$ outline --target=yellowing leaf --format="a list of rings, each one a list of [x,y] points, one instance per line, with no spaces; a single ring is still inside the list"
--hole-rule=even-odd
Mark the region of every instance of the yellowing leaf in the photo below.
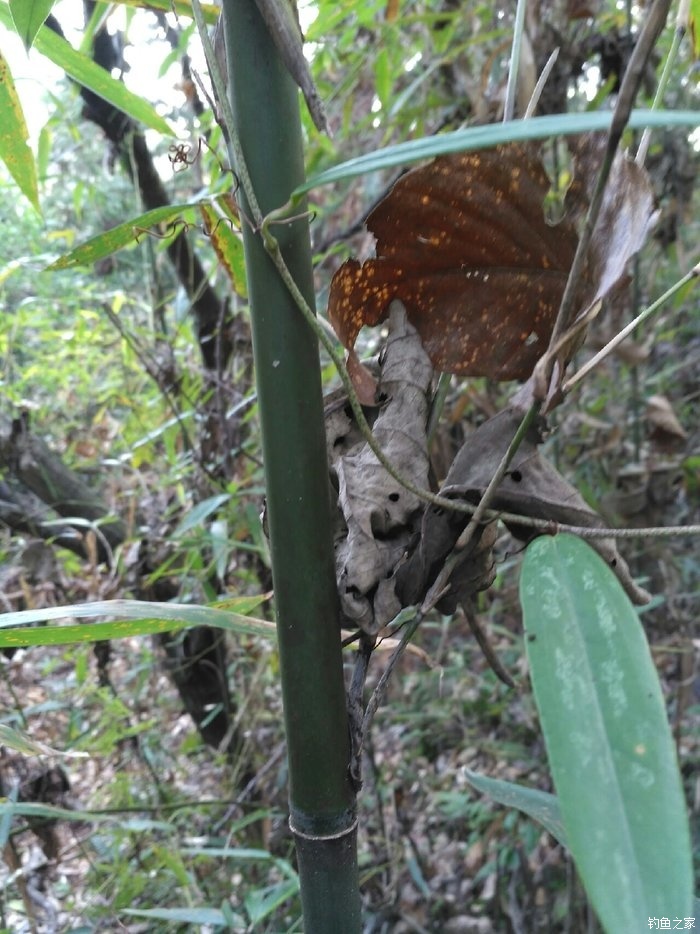
[[[223,195],[208,203],[203,201],[199,206],[204,221],[205,229],[220,262],[226,271],[236,292],[244,298],[247,294],[242,238],[237,230],[240,226],[234,199],[229,195]]]
[[[23,111],[7,61],[0,52],[0,155],[17,185],[38,212],[40,212],[35,163],[33,153],[27,143],[28,133]]]
[[[688,22],[688,27],[691,37],[693,55],[696,59],[700,57],[700,0],[690,0]]]
[[[161,224],[161,229],[152,233],[161,239],[167,239],[180,233],[182,229],[192,223],[194,204],[178,204],[154,209],[127,221],[90,239],[58,259],[46,268],[56,270],[91,264],[125,247],[135,245],[141,238],[150,234],[152,229]]]

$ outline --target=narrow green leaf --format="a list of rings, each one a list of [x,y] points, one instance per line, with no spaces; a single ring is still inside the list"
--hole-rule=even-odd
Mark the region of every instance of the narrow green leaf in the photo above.
[[[145,0],[115,0],[115,2],[128,6],[142,9],[146,6],[152,10],[159,10],[169,13],[174,12],[179,16],[185,16],[193,19],[192,5],[190,0],[148,0],[147,4]],[[206,23],[210,25],[216,24],[221,11],[215,4],[207,3],[201,3],[202,11]]]
[[[86,811],[72,810],[49,805],[30,802],[14,802],[0,799],[0,818],[4,818],[8,813],[12,816],[19,816],[78,822],[93,822],[102,823],[115,820],[115,816],[94,813]]]
[[[227,926],[225,915],[221,910],[207,907],[198,908],[194,907],[171,909],[125,909],[122,913],[130,916],[148,918],[156,920],[170,921],[182,924]],[[245,930],[247,926],[241,916],[235,914],[234,919],[237,929]]]
[[[48,173],[50,152],[51,154],[52,136],[48,125],[45,125],[41,130],[39,135],[37,147],[37,171],[39,180],[44,182]]]
[[[692,876],[689,831],[680,777],[660,686],[639,618],[614,574],[596,552],[573,535],[542,536],[529,545],[523,564],[520,588],[531,677],[569,846],[588,894],[607,932],[642,930],[648,926],[648,917],[689,917],[692,909]]]
[[[269,851],[259,848],[233,847],[225,846],[221,847],[211,846],[184,846],[180,848],[180,852],[189,855],[200,855],[212,858],[222,858],[238,860],[255,860],[270,861],[276,859]]]
[[[31,48],[35,37],[39,29],[44,23],[54,4],[55,0],[9,0],[9,6],[16,31],[22,40],[27,51]]]
[[[8,64],[0,51],[0,157],[6,165],[12,177],[22,192],[36,210],[40,213],[35,161],[31,148],[27,144],[28,132],[22,108]]]
[[[0,813],[0,850],[4,851],[5,846],[9,838],[12,826],[12,822],[13,816],[12,811],[8,808],[4,813]],[[12,784],[7,795],[8,803],[15,804],[19,789],[18,784]]]
[[[299,883],[295,878],[263,888],[250,890],[244,897],[245,908],[253,925],[261,923],[265,918],[289,899],[296,895],[299,890]]]
[[[87,87],[111,103],[127,115],[166,136],[175,136],[174,131],[145,99],[128,90],[122,82],[113,78],[110,73],[95,63],[91,58],[73,49],[69,43],[46,26],[41,26],[35,38],[34,47],[61,68],[78,83]],[[5,3],[0,3],[0,24],[10,29],[14,28],[9,8]]]
[[[560,843],[566,846],[566,836],[557,798],[552,794],[506,781],[493,779],[465,769],[464,775],[472,786],[495,801],[507,807],[513,807],[523,812],[541,824]]]
[[[134,246],[146,236],[155,236],[161,239],[168,239],[194,224],[196,204],[178,204],[164,206],[149,211],[95,236],[61,257],[46,267],[46,271],[66,269],[81,265],[89,265],[126,247]],[[156,225],[164,225],[161,232],[151,232]]]
[[[386,115],[389,109],[392,86],[392,78],[388,52],[385,45],[377,54],[374,65],[375,81],[375,89],[383,111]]]
[[[0,647],[17,647],[31,645],[67,644],[157,633],[190,626],[208,625],[240,634],[261,635],[273,639],[276,634],[275,624],[266,621],[215,607],[127,600],[114,600],[20,611],[0,615]],[[105,617],[122,617],[114,621],[79,625],[49,626],[14,629],[7,628],[69,617],[80,618]]]
[[[26,755],[44,755],[70,757],[84,757],[87,753],[79,752],[62,752],[53,748],[46,744],[33,740],[24,733],[15,730],[4,724],[0,724],[0,745],[9,747]]]
[[[33,802],[18,802],[0,798],[0,820],[6,821],[16,817],[41,818],[48,820],[97,824],[111,823],[121,829],[136,832],[142,832],[150,830],[157,830],[162,833],[173,834],[177,832],[177,828],[171,823],[165,821],[151,820],[146,818],[122,817],[122,812],[117,809],[112,813],[102,813],[98,811],[78,810],[69,809]]]
[[[173,534],[177,536],[181,535],[199,525],[222,505],[231,499],[230,494],[221,494],[208,498],[202,501],[192,508],[183,518],[177,527]]]
[[[610,112],[551,115],[482,126],[421,138],[398,144],[354,158],[312,177],[296,188],[292,195],[293,201],[316,187],[376,171],[403,166],[421,160],[452,152],[464,152],[493,147],[503,143],[545,138],[552,136],[608,130],[612,116]],[[694,127],[700,125],[700,111],[660,111],[634,110],[627,125],[633,129],[647,127],[681,126]]]

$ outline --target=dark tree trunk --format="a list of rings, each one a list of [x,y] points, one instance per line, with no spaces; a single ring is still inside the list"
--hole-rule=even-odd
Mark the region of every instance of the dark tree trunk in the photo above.
[[[220,299],[208,281],[203,268],[185,233],[181,232],[169,244],[167,251],[179,281],[190,299],[196,322],[198,340],[204,364],[209,371],[220,373],[225,368],[233,349],[231,331],[232,317],[228,299]],[[144,136],[137,125],[125,114],[87,88],[81,87],[80,92],[84,102],[83,116],[99,126],[111,143],[139,192],[144,208],[149,210],[168,205],[170,200],[155,166]],[[93,42],[93,57],[96,63],[109,70],[122,64],[118,59],[119,53],[115,40],[104,27],[95,34]],[[62,28],[54,16],[50,15],[46,22],[54,31],[63,36]],[[95,4],[86,4],[88,13]]]

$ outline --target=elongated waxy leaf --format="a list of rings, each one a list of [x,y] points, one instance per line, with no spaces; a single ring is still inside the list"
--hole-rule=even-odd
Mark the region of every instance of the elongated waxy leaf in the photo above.
[[[559,804],[555,795],[507,781],[493,779],[465,769],[464,774],[469,783],[476,789],[504,806],[516,808],[540,823],[559,843],[566,845],[566,835],[562,821]]]
[[[128,90],[122,82],[113,78],[109,72],[95,63],[91,58],[73,49],[69,43],[46,26],[41,26],[35,38],[34,47],[61,68],[78,83],[90,89],[136,121],[140,122],[166,136],[175,136],[174,131],[169,125],[144,98]],[[0,3],[0,24],[12,30],[13,26],[9,8],[5,3]]]
[[[8,64],[0,51],[0,157],[6,165],[12,177],[22,192],[36,209],[40,212],[35,161],[31,148],[27,144],[28,132],[22,108]]]
[[[657,675],[640,621],[617,579],[601,558],[583,541],[569,535],[538,538],[529,546],[523,564],[520,588],[532,681],[568,842],[588,895],[607,932],[646,930],[649,917],[686,918],[692,914],[692,875],[688,824],[675,751]]]
[[[265,597],[256,597],[221,601],[215,607],[197,606],[129,600],[114,600],[22,611],[0,615],[0,648],[34,645],[63,644],[110,639],[163,632],[185,627],[205,625],[224,629],[241,634],[261,635],[272,638],[276,635],[275,624],[246,615]],[[26,627],[21,624],[39,623],[68,617],[81,618],[107,616],[120,618],[115,621],[78,625]],[[6,627],[23,626],[15,630]],[[236,609],[223,609],[229,606]]]
[[[193,224],[195,219],[195,204],[177,204],[153,209],[93,237],[58,259],[48,266],[47,270],[59,270],[82,265],[89,265],[128,246],[133,246],[146,236],[152,235],[162,239],[169,239]],[[157,225],[164,225],[161,231],[152,231]]]
[[[9,0],[9,5],[16,31],[22,40],[27,51],[31,48],[36,34],[50,12],[55,0]]]
[[[603,131],[609,128],[612,116],[610,112],[552,115],[474,127],[412,140],[384,148],[349,160],[312,177],[296,188],[292,195],[293,203],[312,189],[331,183],[390,168],[401,167],[417,161],[449,153],[473,151],[496,146],[503,143],[545,138],[558,135],[569,135],[595,131]],[[678,126],[694,127],[700,125],[700,111],[660,111],[634,110],[627,125],[632,129],[647,127]]]

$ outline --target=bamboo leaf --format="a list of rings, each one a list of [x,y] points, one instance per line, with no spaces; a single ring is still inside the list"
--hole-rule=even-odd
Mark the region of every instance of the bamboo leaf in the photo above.
[[[643,930],[652,916],[689,917],[692,909],[692,877],[689,833],[681,782],[659,682],[639,618],[612,571],[588,545],[571,535],[541,536],[529,546],[523,564],[520,588],[532,681],[569,846],[589,896],[606,930]]]
[[[121,829],[139,832],[152,829],[167,834],[172,834],[176,832],[174,825],[165,821],[161,821],[138,818],[132,818],[120,819],[119,811],[113,814],[71,809],[33,802],[20,802],[0,799],[0,820],[11,822],[14,817],[23,817],[56,821],[75,822],[94,824],[112,823]],[[88,754],[75,752],[75,756]],[[59,753],[64,756],[69,754]]]
[[[609,112],[551,115],[482,126],[421,138],[398,144],[354,158],[310,178],[293,192],[292,200],[296,202],[303,194],[323,185],[390,168],[401,167],[410,163],[448,153],[465,152],[494,147],[503,143],[606,130],[610,127],[611,116]],[[645,127],[682,126],[694,127],[700,125],[700,111],[658,111],[634,110],[627,125],[632,129]]]
[[[13,817],[18,816],[77,822],[89,822],[104,823],[108,821],[114,821],[114,816],[92,813],[88,811],[73,810],[65,808],[32,802],[14,802],[0,799],[0,818],[5,818],[8,814]]]
[[[7,167],[12,177],[22,192],[36,210],[40,213],[35,162],[33,152],[27,143],[28,131],[22,108],[7,61],[0,51],[0,156]]]
[[[253,925],[258,925],[269,915],[289,899],[296,895],[299,890],[299,883],[296,879],[287,880],[259,889],[254,889],[248,892],[244,899],[245,908]]]
[[[201,202],[200,207],[206,230],[219,260],[226,272],[236,292],[243,297],[247,297],[247,290],[243,244],[240,233],[236,233],[239,223],[234,197],[229,193],[214,199],[211,203]]]
[[[465,769],[464,774],[469,783],[476,789],[504,806],[516,808],[540,823],[560,843],[566,846],[566,835],[557,798],[552,794],[506,781],[493,779]]]
[[[176,204],[153,209],[93,237],[47,266],[46,271],[66,269],[81,265],[89,265],[126,247],[135,245],[157,225],[165,225],[161,232],[154,234],[161,239],[169,239],[181,232],[183,228],[194,224],[196,204]]]
[[[177,537],[199,525],[222,505],[232,498],[230,494],[220,494],[201,501],[186,514],[178,525],[173,534]]]
[[[142,9],[146,6],[152,10],[158,10],[169,13],[173,12],[180,16],[193,18],[192,5],[190,0],[148,0],[147,4],[145,0],[113,0],[122,5]],[[211,3],[201,3],[202,12],[206,23],[210,25],[215,25],[221,12],[219,7]]]
[[[700,0],[690,0],[688,14],[688,28],[690,32],[693,56],[696,59],[700,57]]]
[[[98,65],[86,55],[73,49],[69,43],[46,26],[42,26],[37,33],[34,42],[34,47],[61,68],[78,83],[90,89],[136,121],[140,122],[166,136],[175,136],[174,131],[145,99],[128,90],[123,83],[113,78],[110,73]],[[8,5],[0,3],[0,24],[9,29],[14,28]]]
[[[33,740],[27,735],[4,724],[0,724],[0,745],[11,748],[28,756],[35,755],[41,755],[71,757],[85,757],[88,753],[72,751],[63,752],[43,743]]]
[[[114,600],[22,611],[0,615],[0,647],[21,647],[31,645],[68,644],[158,633],[191,626],[211,626],[240,634],[259,635],[274,639],[276,632],[274,624],[222,607],[231,605],[231,601],[225,601],[213,607],[129,600]],[[119,617],[108,622],[77,625],[31,627],[27,625],[70,617],[76,618],[101,617]],[[15,630],[8,627],[21,626]]]
[[[9,0],[9,6],[15,28],[28,52],[31,47],[39,29],[43,24],[53,7],[55,0]]]
[[[221,910],[207,907],[187,907],[176,909],[125,909],[123,913],[130,916],[175,922],[179,924],[212,925],[219,927],[226,927],[227,923],[225,915]],[[242,931],[246,927],[244,919],[240,916],[234,916],[234,922]]]

